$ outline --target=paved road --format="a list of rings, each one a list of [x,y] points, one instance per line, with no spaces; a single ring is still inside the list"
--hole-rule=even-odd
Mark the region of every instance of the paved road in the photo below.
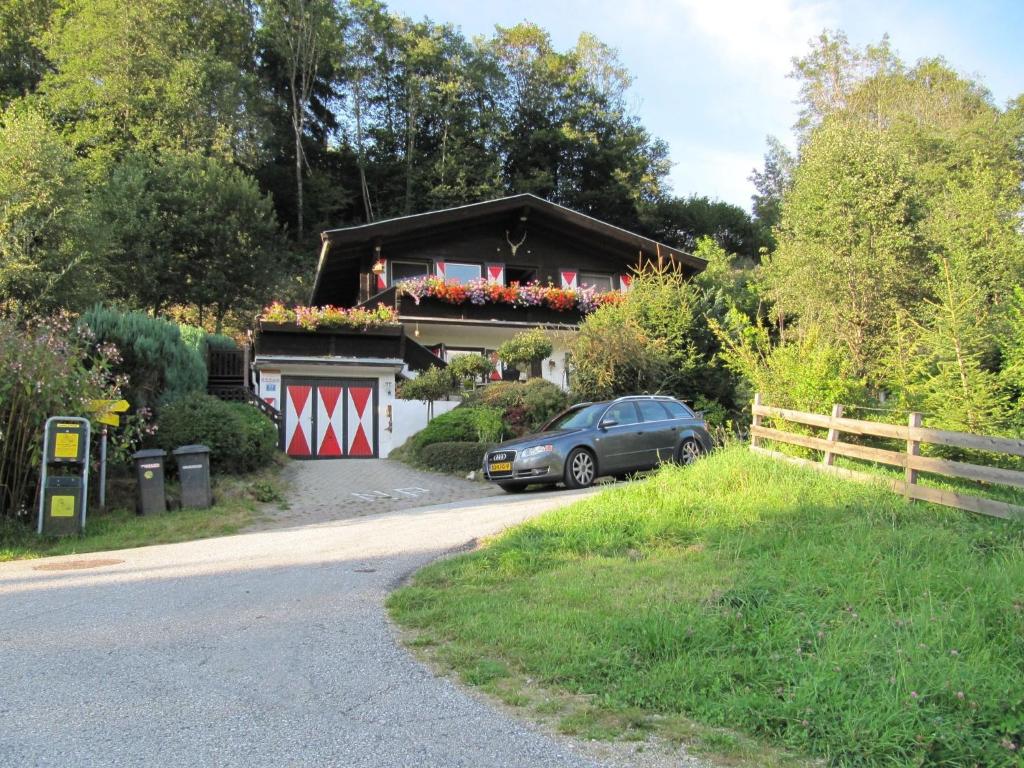
[[[563,744],[502,715],[431,674],[398,646],[382,606],[386,593],[408,573],[442,553],[575,498],[573,494],[558,492],[384,515],[173,545],[0,565],[0,766],[29,766],[367,766],[578,767],[595,765]],[[104,560],[124,561],[76,571],[38,570],[70,563],[87,564]]]
[[[411,508],[504,495],[503,491],[493,484],[466,480],[457,476],[419,471],[400,462],[386,459],[342,459],[338,460],[293,461],[286,471],[290,489],[287,509],[268,504],[266,511],[268,519],[253,526],[256,530],[305,525]]]

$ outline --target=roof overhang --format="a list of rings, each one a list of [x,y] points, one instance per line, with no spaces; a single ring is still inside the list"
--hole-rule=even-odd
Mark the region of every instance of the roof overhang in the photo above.
[[[584,238],[611,245],[625,253],[636,253],[638,260],[660,258],[676,262],[693,272],[702,272],[708,262],[692,254],[646,237],[528,193],[516,195],[445,209],[388,219],[361,225],[327,230],[321,233],[322,247],[312,293],[314,303],[319,292],[324,274],[332,264],[358,260],[367,249],[395,239],[413,239],[429,232],[458,229],[470,223],[507,220],[517,214],[522,221],[539,219],[553,223],[563,229],[575,230]]]

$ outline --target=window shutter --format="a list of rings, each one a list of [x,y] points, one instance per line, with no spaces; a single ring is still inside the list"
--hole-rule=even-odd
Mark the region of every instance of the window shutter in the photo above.
[[[490,263],[486,265],[486,279],[492,282],[496,282],[503,285],[505,284],[505,265],[498,263]]]
[[[440,260],[435,262],[435,267],[437,276],[445,279],[445,262]]]
[[[492,369],[488,377],[490,381],[501,381],[502,379],[501,363],[495,350],[485,350],[485,354],[492,364]]]
[[[625,293],[629,291],[631,287],[632,279],[632,275],[622,274],[619,278],[620,284],[620,288],[621,292]]]
[[[567,289],[578,289],[578,272],[575,270],[560,270],[561,282],[561,287]]]
[[[383,265],[384,269],[375,275],[377,290],[381,291],[388,287],[386,279],[387,273],[387,262],[383,259],[379,259],[379,263]]]

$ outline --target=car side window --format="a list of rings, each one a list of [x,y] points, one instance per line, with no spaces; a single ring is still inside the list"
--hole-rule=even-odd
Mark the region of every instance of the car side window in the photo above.
[[[613,405],[603,418],[615,420],[619,425],[626,425],[638,423],[639,419],[636,408],[632,402],[624,402]]]
[[[637,404],[639,408],[643,421],[648,422],[666,421],[666,412],[657,401],[638,401]]]
[[[689,419],[694,417],[694,414],[684,405],[676,401],[665,401],[661,404],[671,413],[671,418],[680,419]]]

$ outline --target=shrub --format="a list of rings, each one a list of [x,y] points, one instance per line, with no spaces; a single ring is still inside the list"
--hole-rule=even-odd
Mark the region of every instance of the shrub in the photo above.
[[[122,362],[114,369],[128,377],[128,398],[136,408],[165,404],[186,396],[205,391],[207,378],[204,358],[198,349],[183,340],[179,327],[175,324],[139,311],[124,312],[114,309],[97,306],[82,315],[81,323],[89,328],[99,344],[114,344],[119,352]]]
[[[475,415],[474,419],[477,429],[477,439],[481,442],[498,442],[504,437],[505,427],[501,411],[493,408],[474,408]]]
[[[500,409],[503,420],[511,432],[518,434],[538,429],[552,417],[566,408],[569,402],[568,397],[559,387],[543,379],[533,378],[524,383],[516,382],[493,382],[465,396],[464,406],[485,406]]]
[[[32,510],[40,466],[43,432],[46,418],[56,415],[87,415],[86,405],[93,399],[119,399],[120,393],[109,375],[113,351],[105,346],[89,357],[90,339],[72,326],[65,317],[24,327],[0,318],[0,368],[5,373],[0,379],[0,518],[27,514]]]
[[[278,432],[272,422],[254,408],[246,404],[225,402],[204,394],[181,399],[161,409],[157,442],[161,448],[170,451],[183,445],[200,444],[210,448],[211,467],[216,471],[238,474],[248,472],[269,464],[273,458],[278,439]]]
[[[422,464],[431,469],[442,472],[466,472],[481,469],[485,453],[493,447],[493,443],[455,441],[433,443],[422,449],[419,457]]]
[[[556,385],[543,379],[533,378],[522,384],[522,403],[526,416],[526,426],[532,430],[538,429],[549,420],[567,407],[569,403],[568,395]]]
[[[431,420],[426,427],[411,438],[412,442],[413,452],[418,459],[424,447],[432,444],[442,442],[476,442],[479,438],[481,419],[486,418],[480,415],[481,411],[487,412],[493,410],[485,408],[459,407]]]

